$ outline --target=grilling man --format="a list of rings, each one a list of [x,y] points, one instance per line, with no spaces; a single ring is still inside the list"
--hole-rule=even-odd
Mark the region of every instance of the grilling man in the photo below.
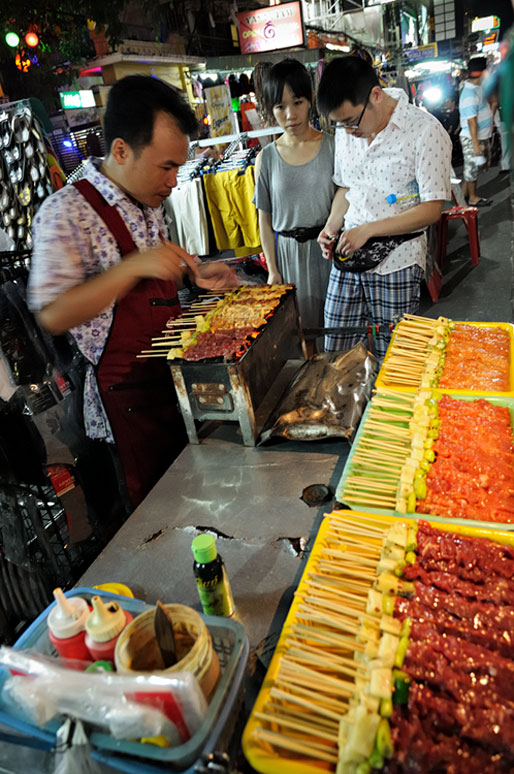
[[[103,159],[91,157],[86,164],[84,179],[53,194],[41,207],[35,220],[33,260],[29,283],[29,302],[44,327],[53,335],[70,331],[87,363],[84,390],[84,423],[87,436],[114,444],[121,464],[131,505],[135,508],[185,445],[182,421],[177,411],[172,379],[165,360],[136,357],[164,327],[169,318],[181,313],[176,291],[186,273],[201,287],[219,287],[234,284],[234,273],[223,265],[197,266],[190,255],[167,239],[160,206],[176,184],[177,170],[186,160],[190,135],[196,135],[197,123],[193,113],[177,92],[159,79],[140,75],[123,78],[110,91],[104,119],[104,132],[108,155]]]

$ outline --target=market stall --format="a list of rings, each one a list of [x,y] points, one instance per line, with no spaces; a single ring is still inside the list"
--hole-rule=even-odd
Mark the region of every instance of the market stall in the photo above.
[[[479,772],[511,772],[512,749],[509,737],[494,729],[510,728],[510,698],[494,674],[510,674],[512,543],[512,397],[513,331],[509,324],[455,324],[450,320],[408,317],[399,324],[353,446],[337,439],[311,445],[288,441],[269,446],[245,447],[234,424],[216,422],[202,425],[199,444],[190,444],[80,580],[81,588],[115,582],[128,584],[142,603],[175,602],[199,609],[191,552],[191,541],[199,534],[214,534],[232,589],[237,610],[231,620],[243,626],[251,651],[244,681],[246,704],[238,716],[249,718],[241,743],[252,770],[266,773],[331,771],[340,774],[368,774],[373,770],[401,774],[413,762],[428,759],[427,773],[463,758]],[[457,439],[462,450],[483,455],[482,476],[474,476],[489,498],[481,516],[434,511],[430,495],[444,490],[437,463],[451,458],[450,443]],[[130,749],[103,742],[93,733],[94,756],[119,771],[152,771],[158,755],[132,743]],[[331,503],[311,510],[301,498],[307,484],[328,484],[352,511],[330,511]],[[450,382],[465,361],[465,373],[478,380],[465,395]],[[484,691],[471,691],[469,668],[486,680]],[[467,722],[463,708],[468,706],[483,719],[480,724]],[[496,459],[493,473],[484,465],[488,448]],[[445,689],[438,675],[441,664],[452,680]],[[237,751],[241,729],[235,729],[235,762],[245,769]],[[469,474],[460,462],[451,482]],[[130,600],[126,608],[139,612],[140,601]],[[469,336],[482,342],[467,350]],[[463,462],[472,465],[474,457],[467,453]],[[471,441],[462,431],[471,427]],[[263,671],[274,651],[266,677]]]

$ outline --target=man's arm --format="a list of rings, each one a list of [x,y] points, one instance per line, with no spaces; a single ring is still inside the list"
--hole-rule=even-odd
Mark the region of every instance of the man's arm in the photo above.
[[[394,236],[417,231],[437,222],[440,218],[444,204],[443,199],[421,203],[401,214],[361,225],[344,232],[341,237],[338,247],[339,251],[345,253],[353,252],[363,246],[368,239],[379,236]]]
[[[124,297],[141,278],[152,278],[166,280],[173,279],[179,283],[188,266],[195,272],[195,268],[190,255],[176,244],[165,243],[156,247],[127,256],[119,263],[95,277],[78,284],[64,292],[40,310],[38,316],[41,323],[51,334],[57,335],[94,318],[116,301]]]
[[[467,119],[470,135],[472,141],[476,156],[482,156],[482,151],[478,137],[478,123],[477,118],[478,117],[474,116]]]
[[[327,259],[332,258],[333,249],[335,244],[334,240],[343,224],[345,216],[349,206],[346,196],[348,188],[339,187],[336,192],[333,200],[330,213],[323,229],[318,237],[318,242],[322,250],[323,257]]]

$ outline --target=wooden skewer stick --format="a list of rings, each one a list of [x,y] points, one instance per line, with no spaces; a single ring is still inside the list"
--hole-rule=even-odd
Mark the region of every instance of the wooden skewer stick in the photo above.
[[[164,353],[160,354],[140,354],[136,355],[137,360],[138,359],[145,358],[157,358],[155,357],[165,358],[167,357],[167,353]]]
[[[280,726],[288,728],[292,728],[318,738],[326,739],[335,743],[337,743],[338,738],[337,734],[321,729],[315,729],[312,725],[302,722],[298,722],[298,719],[280,713],[268,712],[254,712],[254,717],[258,719],[262,720],[271,724],[275,723]]]
[[[288,643],[289,647],[288,653],[294,651],[305,653],[310,653],[316,656],[323,661],[329,661],[332,666],[344,666],[352,672],[355,676],[360,672],[366,672],[367,667],[352,659],[335,654],[327,650],[325,645],[323,649],[309,645],[305,642],[296,640],[291,643]]]
[[[348,551],[341,550],[335,549],[323,548],[321,550],[321,554],[333,556],[340,558],[345,559],[356,556],[356,554]],[[364,565],[370,566],[376,569],[376,561],[362,556],[358,556],[358,561]]]
[[[297,696],[306,698],[314,702],[320,707],[343,713],[347,705],[346,701],[340,701],[323,693],[319,692],[316,684],[311,688],[300,686],[294,675],[291,679],[283,678],[279,678],[278,675],[275,679],[275,684],[279,686],[281,685],[291,691],[291,696]],[[312,686],[312,680],[309,684]]]
[[[389,525],[380,520],[376,519],[369,515],[365,514],[360,515],[359,519],[352,518],[351,512],[345,511],[333,511],[330,515],[330,519],[334,520],[338,519],[346,524],[350,524],[361,529],[365,524],[369,530],[374,532],[382,539],[385,531]]]
[[[325,630],[303,624],[296,624],[291,627],[291,633],[306,637],[310,640],[320,642],[324,644],[342,648],[351,652],[358,650],[364,652],[365,648],[364,644],[348,638],[335,632]]]
[[[259,728],[255,728],[252,732],[253,737],[271,744],[311,758],[321,759],[333,764],[337,764],[338,759],[337,755],[322,751],[313,747],[309,744],[304,744],[292,740],[279,734]]]
[[[337,744],[338,736],[322,730],[313,730],[312,726],[305,724],[287,716],[275,713],[258,712],[254,712],[253,716],[270,724],[274,724],[288,728],[292,728],[318,738],[324,738]]]
[[[339,722],[327,717],[317,714],[314,709],[301,708],[300,704],[293,708],[284,704],[278,704],[268,701],[264,708],[267,711],[276,711],[281,714],[292,719],[298,718],[302,721],[307,721],[315,734],[319,730],[323,730],[328,733],[338,733]]]

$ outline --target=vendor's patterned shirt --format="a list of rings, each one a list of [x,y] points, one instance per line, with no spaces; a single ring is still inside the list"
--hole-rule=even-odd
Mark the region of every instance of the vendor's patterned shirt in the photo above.
[[[340,187],[349,189],[346,195],[349,206],[344,221],[346,229],[397,215],[420,203],[436,200],[449,200],[451,196],[451,141],[444,127],[434,116],[408,103],[407,97],[403,89],[387,88],[385,92],[398,102],[386,127],[368,144],[368,139],[356,137],[342,128],[336,129],[334,177],[333,181]],[[416,264],[425,269],[426,253],[426,235],[422,235],[395,248],[384,261],[370,272],[381,274],[388,274]],[[393,193],[399,201],[388,204],[387,197]]]
[[[34,222],[34,248],[28,288],[29,307],[35,311],[40,310],[64,292],[114,266],[122,259],[115,239],[103,221],[74,186],[69,185],[49,197],[40,208]],[[114,303],[93,319],[70,330],[79,348],[89,363],[84,388],[84,417],[86,432],[89,437],[113,442],[113,435],[100,396],[93,368],[99,361],[104,349],[113,320]],[[102,159],[90,158],[86,164],[84,177],[93,184],[109,204],[115,206],[129,229],[136,246],[141,250],[158,244],[165,229],[160,210],[137,204],[99,171]]]

